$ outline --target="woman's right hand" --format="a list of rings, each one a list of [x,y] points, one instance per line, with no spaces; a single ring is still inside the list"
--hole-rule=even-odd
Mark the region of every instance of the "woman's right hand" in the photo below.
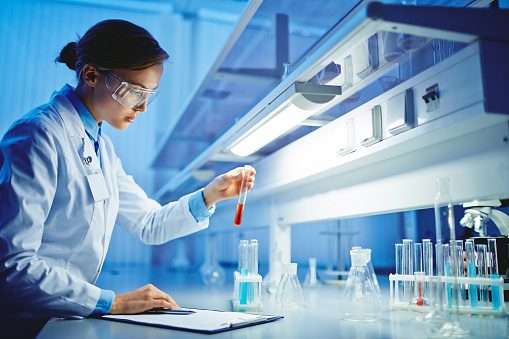
[[[111,308],[108,314],[137,314],[154,308],[169,309],[180,309],[180,306],[167,294],[163,292],[151,284],[149,284],[131,292],[116,295]]]

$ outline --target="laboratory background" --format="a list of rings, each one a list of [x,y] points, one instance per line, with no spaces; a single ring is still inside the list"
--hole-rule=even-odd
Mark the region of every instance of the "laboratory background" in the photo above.
[[[348,0],[109,0],[1,0],[0,16],[0,92],[4,103],[0,119],[0,135],[4,134],[12,123],[33,108],[47,102],[53,92],[67,83],[76,86],[75,73],[55,60],[64,45],[81,37],[93,24],[106,19],[125,19],[147,29],[170,55],[160,82],[158,97],[126,131],[118,131],[104,123],[103,132],[111,138],[125,170],[153,198],[164,204],[203,187],[216,176],[238,166],[251,165],[257,170],[255,186],[247,196],[241,226],[233,225],[238,201],[219,202],[208,229],[162,245],[149,247],[116,226],[97,286],[128,290],[134,280],[140,284],[158,282],[161,276],[212,291],[225,285],[233,291],[234,272],[239,266],[239,241],[257,239],[259,272],[265,281],[273,262],[297,263],[297,277],[302,285],[314,260],[319,283],[341,289],[352,265],[351,248],[357,246],[371,250],[371,261],[383,293],[389,294],[389,274],[397,273],[396,246],[406,238],[417,244],[426,239],[436,242],[434,201],[437,193],[436,178],[448,177],[457,240],[480,236],[473,225],[462,226],[469,201],[509,199],[508,169],[507,146],[495,145],[498,153],[490,154],[490,128],[507,127],[507,95],[494,101],[495,111],[505,104],[505,109],[492,115],[488,107],[480,113],[471,110],[477,103],[466,105],[464,115],[437,115],[435,120],[422,116],[446,109],[456,113],[464,108],[448,108],[475,95],[462,87],[485,88],[477,83],[478,64],[464,66],[465,80],[442,84],[441,73],[453,68],[470,52],[472,60],[483,49],[474,44],[481,37],[504,43],[503,55],[507,55],[508,32],[495,32],[493,25],[475,24],[444,20],[447,14],[437,14],[437,28],[427,22],[421,37],[419,28],[410,28],[407,35],[422,38],[407,48],[388,46],[398,42],[389,22],[374,28],[357,18],[370,1]],[[297,96],[308,98],[314,111],[267,142],[246,151],[236,147],[278,113],[277,105],[287,103]],[[471,0],[381,1],[384,5],[465,7],[478,8],[509,8],[509,1]],[[485,214],[482,237],[500,237],[501,231],[490,216],[491,207],[507,215],[509,207],[494,203]],[[391,105],[403,105],[402,117],[389,116],[386,112]],[[450,33],[442,38],[425,36],[434,29]],[[499,67],[507,75],[507,58]],[[448,98],[449,93],[458,94],[453,101]],[[302,89],[296,83],[311,86]]]

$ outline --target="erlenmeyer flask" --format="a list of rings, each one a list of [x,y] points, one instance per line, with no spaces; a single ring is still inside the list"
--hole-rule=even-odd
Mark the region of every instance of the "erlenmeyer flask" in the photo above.
[[[316,262],[316,258],[310,258],[309,261],[309,267],[305,280],[303,284],[304,287],[316,288],[320,286],[320,282],[319,282],[317,277]]]
[[[288,264],[282,264],[282,275],[275,298],[277,304],[283,307],[301,307],[305,306],[305,302],[303,292],[297,276],[297,263],[292,263]]]
[[[348,278],[343,297],[341,313],[343,319],[350,321],[375,321],[379,319],[380,315],[380,307],[379,300],[376,295],[375,289],[367,267],[367,259],[366,252],[361,250],[350,250],[352,266],[350,269]]]

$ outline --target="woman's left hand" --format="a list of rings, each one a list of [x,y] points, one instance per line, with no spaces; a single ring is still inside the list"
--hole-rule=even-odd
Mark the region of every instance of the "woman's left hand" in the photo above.
[[[243,167],[238,167],[224,174],[218,176],[210,183],[202,191],[205,204],[208,209],[218,202],[223,200],[235,198],[239,196],[242,180],[245,174],[245,171]],[[248,179],[248,191],[254,186],[255,172],[254,167]]]

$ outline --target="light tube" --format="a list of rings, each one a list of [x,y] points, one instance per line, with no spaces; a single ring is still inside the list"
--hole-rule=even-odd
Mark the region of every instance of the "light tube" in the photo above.
[[[298,107],[293,104],[289,104],[278,114],[273,118],[242,140],[230,150],[231,152],[239,156],[247,156],[257,151],[274,140],[305,120],[315,113],[318,110],[305,110]]]

